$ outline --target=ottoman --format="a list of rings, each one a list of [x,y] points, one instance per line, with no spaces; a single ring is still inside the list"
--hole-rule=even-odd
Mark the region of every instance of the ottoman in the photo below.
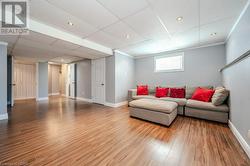
[[[129,107],[130,115],[131,117],[135,117],[138,118],[157,123],[168,126],[170,126],[174,119],[176,118],[177,114],[177,109],[178,105],[176,102],[160,100],[152,99],[137,99],[139,100],[134,100],[130,102],[129,103],[130,109]]]

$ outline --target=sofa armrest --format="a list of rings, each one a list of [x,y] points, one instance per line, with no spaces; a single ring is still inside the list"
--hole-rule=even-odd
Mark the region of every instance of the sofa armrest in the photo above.
[[[137,94],[137,89],[129,89],[128,92],[128,102],[132,101],[133,100],[133,96],[136,96]]]

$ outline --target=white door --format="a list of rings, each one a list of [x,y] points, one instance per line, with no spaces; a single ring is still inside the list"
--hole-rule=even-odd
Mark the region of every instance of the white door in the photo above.
[[[104,104],[105,102],[105,58],[102,58],[98,59],[92,60],[92,96],[93,102],[100,104]]]
[[[51,93],[54,95],[59,95],[60,93],[60,66],[56,65],[51,65]]]
[[[36,70],[35,65],[31,64],[27,64],[15,63],[14,66],[14,98],[15,100],[22,99],[26,99],[35,98],[36,96]]]
[[[76,64],[71,64],[69,65],[68,66],[68,93],[70,98],[75,98],[76,96],[75,91],[76,93],[76,78],[75,76]]]

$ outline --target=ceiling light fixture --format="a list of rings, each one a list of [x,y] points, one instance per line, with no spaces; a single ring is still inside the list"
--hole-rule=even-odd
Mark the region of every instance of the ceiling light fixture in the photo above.
[[[73,23],[69,21],[68,24],[68,25],[73,26],[74,24]]]
[[[218,34],[216,32],[214,33],[209,34],[212,36],[216,36]]]
[[[128,33],[126,36],[126,39],[129,39],[130,37],[130,35]]]
[[[181,16],[179,17],[178,17],[175,19],[179,22],[183,20],[183,17]]]

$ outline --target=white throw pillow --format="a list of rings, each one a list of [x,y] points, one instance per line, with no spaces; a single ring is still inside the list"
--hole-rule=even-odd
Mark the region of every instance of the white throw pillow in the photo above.
[[[215,92],[212,98],[212,103],[216,106],[223,104],[227,98],[229,94],[229,91],[223,87],[217,87],[215,90]]]

